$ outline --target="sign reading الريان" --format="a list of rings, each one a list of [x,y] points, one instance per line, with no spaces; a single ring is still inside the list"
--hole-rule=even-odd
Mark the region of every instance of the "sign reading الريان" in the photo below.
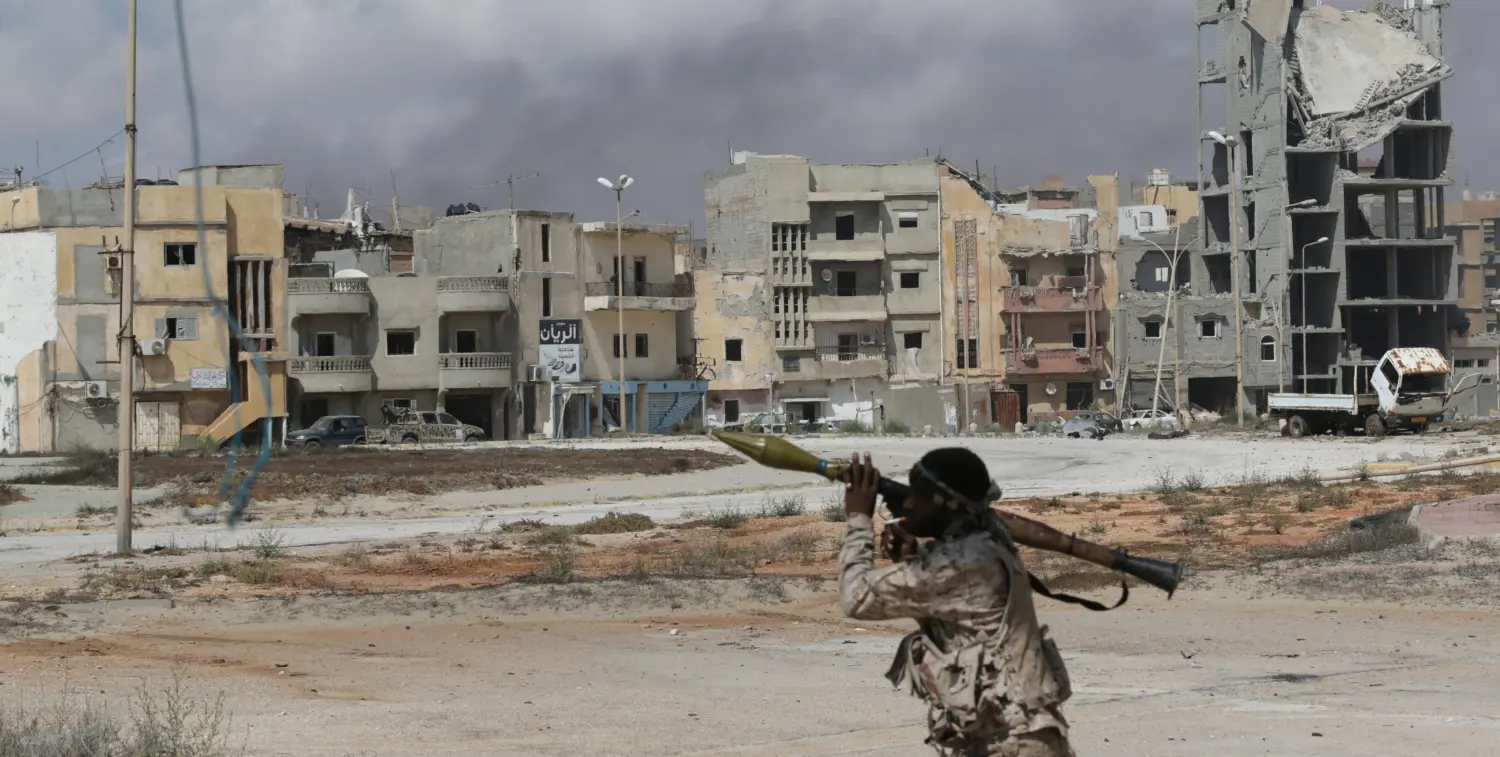
[[[552,382],[578,382],[581,378],[581,321],[576,319],[539,320],[539,362],[548,369]]]
[[[190,375],[190,388],[198,390],[228,389],[227,373],[226,369],[206,368],[192,368]]]

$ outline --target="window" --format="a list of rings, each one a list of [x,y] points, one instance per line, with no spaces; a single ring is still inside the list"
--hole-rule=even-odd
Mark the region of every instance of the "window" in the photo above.
[[[734,423],[738,421],[740,416],[740,404],[738,399],[729,399],[724,401],[724,419],[725,423]]]
[[[647,276],[646,259],[637,257],[633,261],[633,265],[634,281],[643,284],[648,281]]]
[[[320,332],[315,335],[315,345],[314,356],[334,356],[336,353],[336,334],[331,332]]]
[[[1071,411],[1079,411],[1092,409],[1094,399],[1093,394],[1094,386],[1092,382],[1068,382],[1066,399],[1067,403],[1067,409]]]
[[[628,357],[628,355],[621,356],[621,342],[622,344],[621,334],[615,333],[612,341],[613,349],[613,357],[617,358],[624,357]]]
[[[848,361],[852,360],[856,357],[858,348],[858,335],[849,333],[837,335],[837,353],[839,361]]]
[[[550,262],[551,258],[550,251],[550,224],[544,222],[541,226],[541,258],[542,262]]]
[[[782,367],[784,373],[797,373],[801,372],[801,356],[783,356]]]
[[[542,317],[547,318],[552,316],[551,279],[545,277],[541,279],[542,301]]]
[[[920,272],[904,272],[900,274],[900,287],[904,289],[912,289],[919,288],[920,284]]]
[[[851,241],[855,238],[855,232],[854,215],[851,213],[846,213],[836,216],[836,240]]]
[[[1200,321],[1200,336],[1204,338],[1218,338],[1220,335],[1220,322],[1216,319],[1210,318]]]
[[[410,410],[415,408],[414,400],[410,398],[393,398],[388,401],[391,406],[396,409],[406,409]]]
[[[1261,353],[1260,357],[1263,362],[1276,362],[1276,342],[1274,337],[1267,335],[1262,338],[1260,349]]]
[[[1162,336],[1162,330],[1163,322],[1156,320],[1144,321],[1145,338],[1150,339],[1160,339]]]
[[[169,266],[191,266],[196,264],[196,243],[169,243],[164,245],[164,265]]]
[[[1076,327],[1071,333],[1072,347],[1079,349],[1087,348],[1087,333],[1080,327]]]
[[[1151,229],[1154,225],[1154,214],[1148,211],[1139,213],[1138,227],[1142,229]]]
[[[1453,361],[1453,368],[1470,368],[1474,367],[1474,361],[1471,359],[1457,359]]]
[[[635,340],[634,345],[635,353],[635,357],[648,357],[648,334],[635,334]]]
[[[439,413],[437,417],[440,423],[446,425],[460,425],[459,421],[451,415],[446,413]]]
[[[1157,283],[1167,283],[1169,280],[1169,267],[1165,266],[1154,268],[1154,278]]]
[[[198,339],[198,319],[194,317],[169,317],[156,320],[156,338],[186,341]]]
[[[1011,269],[1010,276],[1011,286],[1023,287],[1027,285],[1027,270],[1023,268],[1021,269]]]
[[[725,358],[726,362],[738,362],[742,361],[742,339],[726,339],[724,345]]]
[[[907,332],[902,334],[903,340],[903,348],[908,349],[920,349],[922,346],[923,332]]]
[[[477,330],[457,330],[454,335],[453,351],[456,353],[472,353],[477,352]]]
[[[898,216],[898,228],[918,228],[918,218],[916,213],[904,212]]]
[[[977,339],[966,339],[958,338],[956,346],[956,354],[957,358],[956,363],[956,368],[978,368],[978,359]]]
[[[392,356],[407,356],[415,354],[415,346],[416,332],[408,330],[387,330],[386,335],[386,354]]]
[[[438,415],[436,412],[427,411],[420,413],[423,423],[434,424],[434,425],[438,423]]]
[[[857,276],[855,271],[838,271],[836,274],[836,292],[837,296],[855,296],[857,287]]]
[[[1085,268],[1082,266],[1070,266],[1065,268],[1065,277],[1083,277],[1085,274]]]

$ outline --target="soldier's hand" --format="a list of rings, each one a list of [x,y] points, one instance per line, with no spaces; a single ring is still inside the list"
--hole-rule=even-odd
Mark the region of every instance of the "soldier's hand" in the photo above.
[[[845,477],[846,490],[845,501],[846,515],[860,514],[873,518],[880,474],[871,462],[869,453],[863,453],[863,459],[856,453]]]
[[[892,562],[898,562],[917,554],[917,540],[903,529],[899,523],[893,523],[885,527],[881,537],[882,551]]]

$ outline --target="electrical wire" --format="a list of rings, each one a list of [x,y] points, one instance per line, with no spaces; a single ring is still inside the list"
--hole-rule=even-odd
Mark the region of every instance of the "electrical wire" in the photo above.
[[[202,272],[204,290],[216,316],[227,324],[232,339],[239,341],[242,350],[251,355],[251,362],[260,381],[266,408],[262,415],[261,446],[260,453],[240,484],[230,492],[241,447],[243,428],[235,432],[227,458],[225,473],[219,488],[219,501],[229,496],[229,511],[226,517],[226,525],[233,530],[243,518],[249,506],[250,492],[258,476],[270,460],[272,439],[271,394],[269,376],[264,359],[245,337],[239,323],[228,310],[227,303],[215,295],[208,265],[203,265]],[[207,251],[203,193],[200,177],[202,166],[199,123],[188,50],[182,0],[174,0],[173,4],[181,71],[188,113],[195,203],[195,220],[198,249]],[[231,408],[240,403],[239,383],[231,377]],[[227,368],[232,373],[237,373],[232,365]]]
[[[102,147],[111,143],[121,135],[125,133],[125,129],[123,128],[102,142],[70,160],[43,173],[31,178],[30,181],[38,181],[43,178],[66,168],[74,163],[100,151]]]

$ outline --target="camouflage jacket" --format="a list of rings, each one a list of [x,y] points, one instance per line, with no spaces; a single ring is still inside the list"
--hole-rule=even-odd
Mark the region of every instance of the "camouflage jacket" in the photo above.
[[[841,552],[841,607],[849,617],[867,620],[914,618],[921,629],[904,639],[888,678],[928,702],[932,743],[946,748],[974,742],[1002,741],[1011,735],[1055,728],[1066,737],[1066,724],[1058,708],[1071,694],[1066,670],[1044,627],[1039,626],[1031,600],[1031,590],[1017,553],[984,531],[922,543],[917,556],[883,567],[875,567],[875,533],[870,516],[850,515]]]

